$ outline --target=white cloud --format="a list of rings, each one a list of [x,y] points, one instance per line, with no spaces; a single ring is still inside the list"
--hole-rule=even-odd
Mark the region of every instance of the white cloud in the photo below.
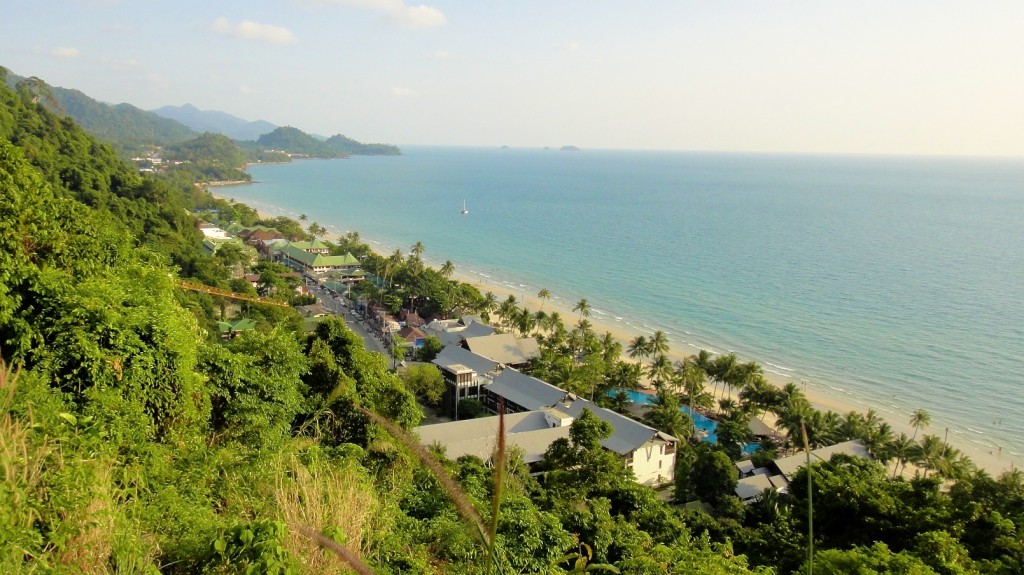
[[[71,47],[58,47],[49,51],[49,54],[55,57],[62,58],[76,58],[80,56],[80,52],[78,49]]]
[[[414,91],[408,88],[394,87],[392,90],[392,94],[397,97],[405,97],[414,95],[415,93]]]
[[[315,6],[330,5],[357,7],[383,13],[396,25],[409,28],[427,28],[440,26],[446,23],[446,18],[440,10],[426,5],[420,5],[410,6],[405,4],[404,0],[312,0],[311,4]]]
[[[138,68],[142,65],[138,60],[134,59],[118,60],[111,59],[105,61],[106,66],[112,70],[121,71],[133,70]]]
[[[234,24],[222,17],[215,20],[211,27],[212,30],[218,33],[245,39],[255,40],[280,45],[293,43],[297,40],[295,36],[288,28],[267,24],[263,24],[247,20]]]
[[[576,42],[571,42],[566,45],[566,49],[570,52],[575,52],[579,51],[582,47],[580,43]]]
[[[452,53],[445,51],[435,51],[428,56],[432,59],[442,61],[450,60],[454,58],[454,56]]]

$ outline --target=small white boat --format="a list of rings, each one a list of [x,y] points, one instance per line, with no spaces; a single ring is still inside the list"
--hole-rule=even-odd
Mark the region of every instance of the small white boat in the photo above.
[[[463,215],[468,215],[469,213],[468,209],[466,207],[466,203],[464,199],[464,203],[463,208],[460,213]]]

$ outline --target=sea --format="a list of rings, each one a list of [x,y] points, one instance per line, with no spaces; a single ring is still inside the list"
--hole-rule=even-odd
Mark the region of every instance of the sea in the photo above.
[[[458,271],[533,298],[542,287],[568,307],[586,297],[596,319],[639,335],[664,330],[674,351],[734,352],[743,360],[757,360],[767,371],[865,411],[870,407],[893,421],[907,422],[913,409],[927,409],[933,421],[923,432],[949,436],[950,442],[996,453],[1019,466],[1024,460],[1024,159],[1004,158],[858,156],[446,147],[404,147],[402,156],[298,161],[288,164],[250,166],[255,183],[224,192],[254,207],[318,221],[334,233],[353,231],[383,255],[422,242],[428,262],[452,261]]]

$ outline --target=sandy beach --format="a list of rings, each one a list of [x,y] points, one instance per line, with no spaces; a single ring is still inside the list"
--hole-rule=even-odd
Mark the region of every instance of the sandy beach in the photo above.
[[[475,286],[483,293],[492,292],[500,302],[513,294],[520,307],[524,306],[534,311],[542,309],[547,312],[557,311],[568,329],[576,324],[580,313],[571,311],[573,306],[554,300],[542,300],[534,294],[526,294],[520,289],[515,289],[500,282],[484,279],[476,275],[460,272],[457,268],[452,278]],[[957,441],[956,436],[950,432],[949,443],[971,459],[979,467],[996,475],[1015,466],[1015,462],[1000,453],[991,453],[976,446]],[[863,413],[867,411],[863,406],[849,404],[812,385],[801,385],[804,392],[814,407],[819,410],[830,410],[842,414],[854,411]],[[651,335],[620,324],[606,321],[592,315],[586,318],[592,325],[595,332],[599,334],[610,333],[627,348],[630,342],[638,335]],[[898,421],[879,412],[880,417],[890,424],[895,434],[904,433],[912,437],[915,431],[908,421]],[[673,361],[679,361],[694,354],[692,348],[682,349],[669,337],[670,345],[677,346],[670,349],[668,356]],[[793,380],[765,371],[764,376],[771,384],[781,387]],[[919,436],[930,434],[941,438],[947,433],[945,429],[932,426],[920,429]],[[739,357],[741,361],[757,361],[762,364],[764,359]]]
[[[534,311],[542,309],[547,312],[558,311],[568,329],[577,323],[579,314],[571,309],[575,302],[570,303],[562,299],[541,300],[537,295],[495,280],[461,270],[457,263],[452,279],[476,286],[483,293],[492,292],[500,303],[510,295],[515,296],[518,305]],[[948,443],[971,459],[978,467],[995,474],[1008,470],[1020,464],[1001,452],[987,450],[980,446],[959,440],[954,429],[949,429]],[[869,406],[852,404],[827,392],[819,382],[798,382],[811,402],[818,410],[830,410],[842,414],[852,411],[865,413]],[[586,317],[598,334],[609,332],[626,347],[636,336],[650,334],[619,322],[606,320],[596,314]],[[879,410],[879,416],[889,423],[896,435],[904,433],[912,437],[914,430],[907,419],[900,420]],[[692,347],[681,347],[681,343],[669,337],[671,347],[668,356],[673,361],[678,361],[696,353]],[[259,213],[261,218],[281,216],[296,217],[285,210],[262,205]],[[763,376],[772,384],[780,387],[795,380],[766,371]],[[945,428],[933,426],[922,428],[918,435],[930,434],[943,438],[947,432]],[[211,192],[215,197],[226,200],[235,200],[228,195],[230,188],[222,188]],[[335,237],[340,228],[323,223],[332,233],[325,234],[326,240]],[[756,358],[739,356],[740,361],[756,361],[762,365],[771,358]],[[427,264],[436,268],[441,264],[428,257]],[[591,305],[600,304],[591,300]]]

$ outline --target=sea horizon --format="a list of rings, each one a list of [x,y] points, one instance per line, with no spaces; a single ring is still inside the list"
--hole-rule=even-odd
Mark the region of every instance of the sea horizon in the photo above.
[[[676,351],[707,349],[757,361],[775,377],[804,384],[861,411],[873,408],[892,422],[906,420],[913,409],[926,408],[934,417],[930,432],[941,436],[947,426],[953,442],[1020,462],[1024,444],[1011,425],[1024,417],[1024,408],[1005,401],[1024,390],[1017,372],[1024,352],[1024,332],[1010,319],[1023,310],[1012,295],[1024,288],[1024,239],[1014,223],[1024,220],[1024,162],[1008,158],[853,156],[700,152],[442,147],[410,147],[400,156],[250,166],[256,185],[217,190],[259,209],[306,215],[340,234],[353,230],[383,255],[422,240],[429,263],[452,260],[459,271],[532,298],[541,287],[550,290],[564,306],[586,296],[599,320],[639,334],[666,331]],[[975,382],[976,363],[989,366],[993,381]],[[465,200],[470,214],[458,215]]]

